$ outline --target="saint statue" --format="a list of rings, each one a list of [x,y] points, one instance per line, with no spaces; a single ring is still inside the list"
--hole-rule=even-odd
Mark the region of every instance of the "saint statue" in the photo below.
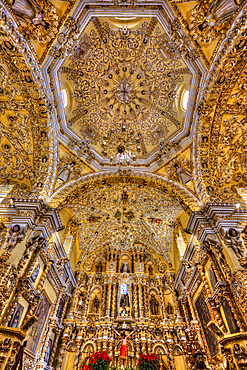
[[[125,273],[130,273],[128,262],[124,261],[122,265],[121,270],[120,269],[121,273],[127,272]]]
[[[192,180],[192,173],[184,168],[185,167],[179,167],[177,163],[173,165],[174,166],[176,174],[178,181],[184,185],[187,183]]]
[[[99,273],[103,271],[103,265],[102,261],[99,261],[96,266],[96,272]]]
[[[209,24],[209,26],[213,27],[218,23],[222,23],[226,21],[238,10],[238,6],[236,4],[234,0],[215,0],[217,1],[212,1],[211,7],[210,5],[206,18],[206,19]]]
[[[58,173],[57,178],[62,181],[65,182],[66,182],[72,179],[73,175],[74,165],[77,164],[73,161],[69,164],[67,164],[61,167],[58,171]]]
[[[84,292],[81,292],[79,296],[77,308],[77,311],[80,312],[83,310],[85,300],[85,296]]]
[[[96,293],[92,303],[92,307],[91,312],[97,314],[98,312],[100,301]]]
[[[151,315],[157,315],[155,316],[159,315],[159,304],[154,294],[151,294],[150,305]]]
[[[120,353],[119,358],[122,359],[123,365],[124,366],[125,366],[125,362],[127,359],[128,355],[127,342],[127,338],[129,338],[136,330],[136,329],[131,332],[130,334],[126,335],[126,333],[124,332],[121,334],[115,330],[114,326],[113,329],[116,333],[117,335],[121,337],[122,343],[121,341]]]

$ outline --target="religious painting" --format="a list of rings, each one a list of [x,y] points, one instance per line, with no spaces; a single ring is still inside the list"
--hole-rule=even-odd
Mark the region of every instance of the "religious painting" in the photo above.
[[[215,288],[217,283],[217,279],[211,265],[210,265],[207,271],[208,273],[208,275],[210,283],[211,286],[213,291],[215,291]]]
[[[11,319],[9,326],[13,328],[18,328],[21,320],[24,309],[24,307],[19,303],[17,303],[16,309],[15,309],[13,317]]]
[[[38,264],[35,268],[31,276],[32,281],[35,282],[39,274],[40,270],[40,264]]]
[[[52,347],[52,339],[50,338],[48,342],[48,343],[44,359],[44,363],[45,361],[48,365],[49,361]]]
[[[57,317],[60,321],[61,318],[64,306],[65,303],[63,299],[61,297],[59,304],[57,312]]]
[[[239,329],[237,325],[234,317],[228,302],[225,298],[222,303],[222,307],[224,312],[227,323],[231,334],[239,332]]]
[[[44,294],[41,298],[40,302],[37,309],[35,313],[36,318],[37,316],[37,321],[32,325],[27,335],[27,344],[26,348],[34,354],[36,351],[43,331],[45,327],[45,325],[50,308],[51,304]]]
[[[198,313],[201,324],[207,343],[210,355],[212,357],[216,356],[220,351],[218,340],[216,335],[212,329],[207,327],[207,325],[211,320],[211,316],[207,305],[205,301],[205,298],[203,292],[201,292],[195,303],[196,308]]]

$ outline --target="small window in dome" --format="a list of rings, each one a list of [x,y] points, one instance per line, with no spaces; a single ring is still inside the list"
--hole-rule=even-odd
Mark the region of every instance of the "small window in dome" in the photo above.
[[[68,98],[66,89],[62,89],[61,91],[61,95],[63,104],[63,106],[65,109],[68,105]]]
[[[188,90],[184,90],[182,97],[182,108],[185,112],[187,109],[187,108],[189,97],[189,92]]]

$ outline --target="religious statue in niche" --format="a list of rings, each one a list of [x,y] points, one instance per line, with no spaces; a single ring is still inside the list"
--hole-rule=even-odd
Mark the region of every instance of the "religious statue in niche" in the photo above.
[[[130,302],[128,290],[127,285],[126,283],[122,283],[120,287],[120,301],[119,316],[122,317],[130,317]]]
[[[58,22],[58,18],[55,7],[51,3],[47,1],[43,2],[32,0],[7,0],[14,14],[19,20],[24,28],[28,37],[32,38],[38,42],[43,43],[50,41],[51,38],[54,38],[57,31]]]
[[[191,171],[186,170],[184,167],[179,167],[178,164],[175,164],[174,166],[177,178],[178,181],[184,185],[192,180],[192,175]]]
[[[180,183],[184,185],[192,181],[192,173],[191,169],[192,167],[190,161],[185,158],[178,158],[173,161],[172,160],[167,168],[167,169],[169,176],[169,178],[175,181],[179,181]]]
[[[98,312],[100,301],[96,293],[95,295],[92,303],[92,307],[91,312],[97,314]]]
[[[149,275],[153,275],[153,269],[152,265],[148,265],[148,271]]]
[[[83,292],[81,292],[78,299],[77,311],[81,312],[83,309],[84,304],[85,300],[85,293]]]
[[[100,261],[96,264],[96,271],[97,273],[101,273],[103,270],[103,263],[104,262]]]
[[[166,308],[166,312],[168,316],[173,315],[174,311],[174,309],[171,303],[169,302],[168,301]]]
[[[4,250],[5,248],[8,252],[12,252],[17,243],[21,242],[24,239],[25,235],[25,227],[17,224],[15,224],[9,228],[8,233],[7,240],[4,246]]]
[[[155,315],[155,316],[159,315],[159,303],[156,298],[154,294],[151,294],[150,303],[150,307],[151,315]]]
[[[229,228],[229,229],[225,236],[228,241],[230,242],[230,246],[238,258],[239,258],[243,257],[244,253],[243,252],[243,247],[242,242],[239,237],[240,236],[239,232],[235,229],[233,228]]]
[[[211,42],[222,33],[227,30],[227,23],[238,9],[238,7],[234,0],[201,0],[199,4],[193,9],[190,17],[190,21],[192,28],[191,33],[195,38],[204,43]]]
[[[130,273],[130,271],[129,266],[127,261],[123,261],[123,262],[120,272],[121,270],[121,273],[127,272],[125,273]]]
[[[75,163],[76,165],[75,161],[71,161],[73,162],[66,164],[63,166],[58,170],[57,179],[58,179],[63,182],[66,183],[66,182],[71,180],[73,176],[74,169]]]

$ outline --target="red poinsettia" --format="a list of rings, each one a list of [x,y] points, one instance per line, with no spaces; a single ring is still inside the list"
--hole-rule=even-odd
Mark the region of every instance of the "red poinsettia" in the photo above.
[[[97,352],[91,355],[90,357],[90,361],[89,363],[90,365],[93,370],[107,370],[112,359],[109,357],[105,351],[100,351],[102,352]],[[84,370],[88,370],[90,369],[86,369]]]
[[[84,365],[82,369],[79,370],[92,370],[92,368],[90,366]]]
[[[156,355],[152,353],[153,354],[147,355],[142,354],[139,359],[137,363],[139,370],[157,370],[159,366],[159,357]]]

